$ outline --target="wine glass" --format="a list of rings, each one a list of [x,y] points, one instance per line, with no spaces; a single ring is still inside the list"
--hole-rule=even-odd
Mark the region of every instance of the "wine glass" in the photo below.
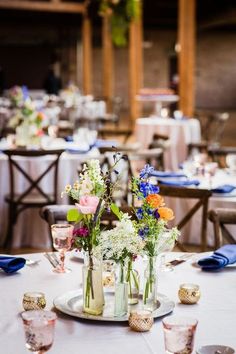
[[[51,347],[53,343],[54,338],[54,334],[55,322],[57,317],[55,313],[51,311],[37,310],[30,311],[24,311],[21,315],[23,322],[25,334],[25,338],[26,348],[30,351],[38,354],[42,354],[48,351]]]
[[[68,224],[55,224],[51,226],[52,237],[53,239],[53,245],[55,249],[59,251],[59,258],[60,256],[59,264],[55,269],[54,267],[54,271],[58,273],[67,273],[71,271],[70,269],[66,268],[65,267],[65,255],[66,251],[70,250],[73,234],[73,226]]]
[[[169,231],[165,231],[165,232],[162,236],[161,240],[162,240],[160,245],[159,248],[159,252],[161,253],[160,262],[160,268],[159,266],[160,271],[169,272],[169,271],[173,271],[174,268],[173,267],[170,263],[166,263],[166,253],[172,251],[175,245],[175,238],[174,240],[171,236],[171,230],[167,230]]]

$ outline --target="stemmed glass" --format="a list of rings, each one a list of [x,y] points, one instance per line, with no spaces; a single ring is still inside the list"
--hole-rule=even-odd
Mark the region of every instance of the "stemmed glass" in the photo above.
[[[159,252],[161,253],[160,262],[160,268],[159,266],[160,271],[169,272],[169,271],[173,271],[174,268],[172,267],[170,263],[166,263],[166,253],[172,251],[175,245],[175,239],[171,239],[170,236],[171,231],[167,231],[163,234],[162,239],[162,243],[159,248]]]
[[[37,310],[30,311],[26,311],[21,314],[24,326],[26,347],[30,351],[38,354],[42,354],[48,351],[51,347],[53,343],[54,338],[54,334],[55,322],[57,317],[55,313],[51,311]]]
[[[73,226],[68,224],[55,224],[51,226],[52,237],[53,239],[53,245],[55,249],[59,251],[59,258],[60,256],[59,264],[55,269],[54,267],[54,271],[58,273],[67,273],[71,271],[70,269],[66,268],[65,267],[65,253],[71,248],[71,244],[73,235]]]

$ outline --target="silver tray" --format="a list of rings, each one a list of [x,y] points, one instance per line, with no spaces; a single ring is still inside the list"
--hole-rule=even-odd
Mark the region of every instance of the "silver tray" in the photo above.
[[[63,294],[55,298],[53,302],[55,307],[60,311],[71,316],[83,319],[99,321],[106,321],[121,322],[128,321],[128,315],[121,317],[114,317],[114,291],[110,290],[105,290],[104,294],[105,296],[105,304],[103,314],[98,316],[88,314],[83,312],[83,308],[82,305],[83,301],[82,296],[82,289],[77,289]],[[161,317],[173,311],[175,305],[173,301],[169,300],[165,295],[158,293],[157,298],[158,300],[156,309],[153,312],[153,318]],[[129,306],[129,310],[136,310],[142,308],[142,303],[141,300],[138,304]]]

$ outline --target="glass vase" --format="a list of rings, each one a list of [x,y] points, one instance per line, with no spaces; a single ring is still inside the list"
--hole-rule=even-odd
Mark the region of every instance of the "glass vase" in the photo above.
[[[144,273],[144,280],[143,299],[143,303],[144,309],[151,310],[149,311],[153,311],[156,309],[157,305],[157,285],[156,264],[156,257],[149,257],[147,261],[147,264]]]
[[[103,310],[104,303],[104,299],[102,279],[102,266],[100,260],[96,259],[92,256],[88,256],[87,261],[85,261],[85,265],[83,267],[83,312],[96,316],[102,314]]]
[[[127,273],[126,280],[128,284],[128,304],[130,305],[137,304],[139,300],[139,274],[137,270],[133,269],[133,261],[131,258],[128,263]]]
[[[115,282],[115,297],[114,316],[117,317],[122,317],[126,315],[128,311],[128,284],[126,280],[126,268],[123,263],[118,263],[116,271]]]

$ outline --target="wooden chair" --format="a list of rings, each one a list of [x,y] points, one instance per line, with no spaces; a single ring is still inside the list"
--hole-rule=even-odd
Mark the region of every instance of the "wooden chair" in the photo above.
[[[59,159],[63,151],[64,150],[52,150],[48,151],[40,150],[5,150],[4,153],[8,158],[10,181],[10,194],[5,197],[5,200],[8,204],[8,226],[6,238],[3,247],[10,251],[12,245],[14,226],[17,222],[18,215],[27,208],[40,208],[49,204],[57,204],[57,191],[58,169]],[[28,172],[20,165],[19,157],[34,159],[36,164],[38,158],[50,155],[50,160],[48,161],[47,166],[38,176],[37,178],[32,178]],[[40,184],[42,181],[49,173],[52,174],[52,193],[48,194]],[[17,177],[16,174],[28,182],[29,186],[21,193],[16,193],[16,181]]]
[[[228,154],[236,155],[236,147],[226,147],[220,146],[222,147],[208,147],[208,154],[213,161],[218,163],[221,168],[225,168],[227,166],[226,162],[226,158]]]
[[[208,212],[208,218],[213,224],[214,232],[215,244],[215,248],[217,249],[223,245],[224,240],[228,243],[232,244],[236,244],[236,238],[232,236],[232,235],[226,227],[225,225],[236,225],[236,211],[235,209],[215,208],[217,209],[213,209]]]
[[[175,187],[169,186],[159,185],[160,189],[160,195],[173,198],[188,199],[193,199],[197,201],[192,208],[188,210],[186,215],[181,219],[176,226],[177,226],[180,231],[189,221],[198,210],[202,207],[202,218],[201,225],[198,225],[200,231],[201,245],[202,250],[205,251],[207,246],[207,219],[208,203],[209,199],[212,194],[211,191],[204,189],[187,188],[181,187]],[[179,244],[178,246],[184,250],[183,246]]]
[[[202,153],[207,152],[208,148],[215,147],[219,147],[224,132],[225,126],[229,118],[229,112],[219,112],[213,113],[209,112],[200,117],[202,136],[202,142],[192,143],[188,145],[188,154],[191,155],[195,151]]]
[[[125,144],[131,136],[133,132],[132,129],[127,128],[105,128],[101,127],[103,128],[98,129],[98,136],[103,139],[111,138],[122,139],[123,144]]]
[[[73,205],[51,205],[43,207],[40,211],[40,215],[48,224],[50,233],[51,235],[51,225],[58,223],[67,223],[67,212],[70,210],[75,208],[75,206]],[[109,229],[113,228],[118,219],[112,212],[107,211],[103,213],[101,220],[101,224],[104,229]],[[128,213],[131,217],[135,217],[132,209],[128,207],[123,207],[119,209],[124,213]]]

